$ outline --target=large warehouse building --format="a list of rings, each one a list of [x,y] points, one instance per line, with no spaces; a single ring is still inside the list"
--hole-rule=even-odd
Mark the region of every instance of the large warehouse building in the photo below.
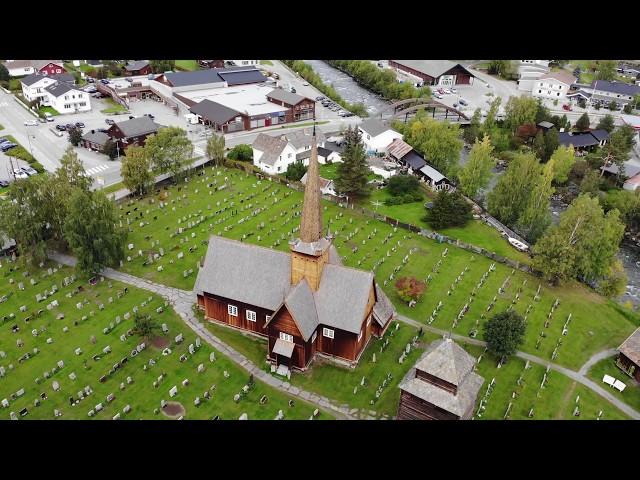
[[[452,62],[448,60],[389,60],[389,67],[417,78],[423,81],[425,85],[451,86],[456,85],[469,85],[473,83],[474,75],[461,65]]]

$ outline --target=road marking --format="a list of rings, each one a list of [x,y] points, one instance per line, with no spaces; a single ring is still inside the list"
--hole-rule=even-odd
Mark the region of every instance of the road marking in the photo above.
[[[109,169],[111,167],[108,165],[101,165],[89,169],[85,172],[89,175],[94,175],[105,170]]]
[[[7,107],[8,105],[8,103],[6,102],[0,102],[0,107]]]

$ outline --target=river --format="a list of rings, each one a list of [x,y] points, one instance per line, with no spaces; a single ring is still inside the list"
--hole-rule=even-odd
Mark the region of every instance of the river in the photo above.
[[[307,63],[310,64],[325,84],[331,85],[343,99],[350,103],[364,103],[370,116],[374,116],[390,104],[361,86],[348,75],[320,60],[303,60]]]

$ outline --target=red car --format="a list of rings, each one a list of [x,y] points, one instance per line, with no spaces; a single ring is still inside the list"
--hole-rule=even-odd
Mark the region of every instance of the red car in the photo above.
[[[562,108],[567,111],[572,111],[572,109],[570,105],[568,104],[564,104]]]

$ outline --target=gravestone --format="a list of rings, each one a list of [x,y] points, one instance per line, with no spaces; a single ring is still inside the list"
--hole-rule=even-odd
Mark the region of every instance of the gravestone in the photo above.
[[[173,386],[169,391],[170,397],[172,397],[176,396],[178,391],[177,386]]]

